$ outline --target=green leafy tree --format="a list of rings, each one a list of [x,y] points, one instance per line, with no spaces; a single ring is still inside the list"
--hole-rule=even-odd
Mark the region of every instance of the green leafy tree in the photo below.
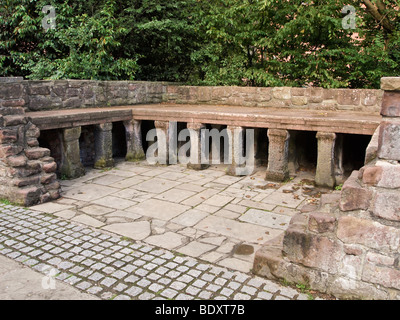
[[[295,0],[291,1],[269,0],[212,0],[203,15],[200,32],[207,35],[207,44],[191,56],[198,67],[194,81],[200,84],[217,85],[297,86],[348,87],[378,87],[381,76],[399,75],[399,38],[400,20],[398,4],[390,0],[363,1],[319,0],[309,1]],[[356,8],[356,29],[345,29],[342,25],[342,8],[349,4]]]
[[[133,79],[137,68],[137,57],[133,55],[127,55],[121,50],[122,42],[129,30],[122,26],[118,14],[119,7],[117,0],[75,2],[71,1],[52,1],[51,5],[56,8],[56,28],[47,30],[42,27],[42,21],[45,16],[41,9],[46,5],[48,1],[6,0],[6,5],[0,9],[0,23],[3,27],[0,33],[0,59],[1,65],[0,74],[4,76],[11,75],[21,75],[34,79]]]

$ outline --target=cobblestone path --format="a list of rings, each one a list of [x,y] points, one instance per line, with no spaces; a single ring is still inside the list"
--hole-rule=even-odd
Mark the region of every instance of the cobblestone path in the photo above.
[[[125,238],[91,228],[44,213],[9,205],[0,204],[0,254],[10,258],[41,273],[46,277],[67,283],[83,292],[107,299],[121,300],[125,299],[146,300],[191,300],[196,299],[219,300],[307,300],[310,296],[293,289],[247,273],[232,270],[169,250],[163,249],[138,241],[130,241]]]

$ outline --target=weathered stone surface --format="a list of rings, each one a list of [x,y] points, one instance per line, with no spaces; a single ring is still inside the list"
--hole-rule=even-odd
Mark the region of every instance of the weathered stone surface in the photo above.
[[[387,288],[392,288],[400,290],[400,270],[399,270],[385,266],[380,266],[370,263],[366,263],[363,270],[362,279],[365,281],[374,283],[379,284]]]
[[[286,230],[283,242],[283,251],[285,255],[291,262],[300,263],[305,266],[313,268],[317,268],[328,272],[335,273],[338,271],[339,262],[342,254],[341,253],[342,249],[340,243],[325,237],[311,234],[306,232],[297,226],[292,225]]]
[[[383,97],[381,111],[381,115],[389,117],[399,117],[400,115],[400,91],[385,91]]]
[[[23,147],[18,145],[14,145],[0,145],[0,158],[6,158],[6,157],[18,155],[23,149]]]
[[[39,175],[35,175],[37,176],[33,176],[27,177],[17,178],[13,180],[13,185],[17,186],[18,187],[22,187],[30,185],[34,185],[40,183],[41,178],[40,177]]]
[[[378,153],[379,158],[389,160],[393,160],[400,161],[400,121],[390,120],[392,121],[383,121],[380,126]]]
[[[41,189],[35,186],[30,186],[32,187],[19,188],[16,192],[13,200],[18,203],[20,203],[25,206],[31,206],[38,203],[40,201]]]
[[[372,195],[372,191],[368,189],[362,187],[358,182],[358,171],[354,171],[349,178],[344,184],[341,192],[340,209],[343,211],[349,211],[361,209],[365,210],[369,208],[370,200]]]
[[[400,91],[400,77],[385,77],[381,78],[381,89],[387,91]]]
[[[57,166],[56,162],[53,161],[48,163],[43,164],[43,170],[47,173],[51,173],[56,172],[57,168]]]
[[[364,184],[375,185],[377,185],[381,179],[382,177],[382,171],[383,171],[382,167],[378,166],[373,166],[367,167],[369,166],[365,167],[364,168],[362,174],[362,180]]]
[[[269,145],[268,162],[268,166],[265,179],[273,181],[283,181],[289,178],[288,160],[289,154],[289,141],[290,135],[287,130],[269,129],[268,132]]]
[[[399,250],[400,240],[400,232],[397,228],[384,225],[374,221],[350,216],[343,216],[338,219],[337,236],[340,240],[346,243],[360,244],[370,248],[376,249],[385,252],[396,252]]]
[[[28,160],[26,156],[22,155],[17,155],[19,156],[12,156],[7,158],[6,161],[9,166],[14,167],[24,167],[27,163]]]
[[[366,165],[372,161],[376,158],[377,158],[378,147],[379,145],[379,141],[380,125],[376,130],[372,137],[370,142],[368,146],[367,146],[365,158],[364,163]]]
[[[145,159],[145,154],[143,148],[141,132],[141,121],[135,120],[130,121],[124,121],[125,130],[126,130],[127,149],[126,160],[129,161],[139,161]]]
[[[400,221],[400,192],[394,191],[384,190],[386,191],[377,191],[373,202],[372,211],[374,216],[394,221]]]
[[[205,135],[204,130],[206,129],[206,125],[201,123],[187,123],[187,128],[190,132],[190,157],[189,162],[187,165],[188,169],[201,170],[207,169],[209,165],[206,163],[202,163],[202,161],[205,157],[205,152],[204,148],[205,142]]]
[[[363,182],[374,185],[380,187],[391,189],[395,189],[400,188],[400,164],[394,164],[384,161],[377,161],[374,167],[366,167],[363,172]]]
[[[0,144],[4,144],[17,142],[18,136],[17,130],[15,129],[2,129],[4,130],[0,130]]]
[[[388,299],[388,293],[381,289],[377,288],[376,285],[359,281],[345,277],[337,277],[331,281],[328,292],[333,294],[339,298],[345,299],[368,300],[383,300]]]
[[[316,136],[318,140],[318,154],[317,167],[316,172],[315,181],[317,185],[322,186],[333,188],[336,183],[335,177],[334,162],[334,154],[336,135],[335,133],[318,132]]]
[[[26,117],[23,115],[6,115],[8,116],[4,116],[3,119],[4,126],[8,127],[9,126],[14,126],[22,124],[24,124],[28,121],[26,121]]]
[[[30,160],[34,160],[42,158],[48,156],[50,156],[50,150],[45,148],[38,147],[36,148],[25,149],[25,153],[26,157]]]
[[[334,231],[336,223],[336,219],[337,218],[332,215],[326,213],[318,212],[314,212],[309,214],[309,230],[315,232],[319,233],[332,232]]]
[[[338,93],[337,100],[340,105],[359,105],[360,103],[360,92],[357,90],[346,90],[342,89],[338,91]]]
[[[79,138],[81,131],[81,126],[76,128],[66,129],[63,130],[63,145],[62,143],[63,151],[63,156],[61,165],[60,169],[61,175],[71,179],[77,178],[85,174],[85,170],[80,159]]]

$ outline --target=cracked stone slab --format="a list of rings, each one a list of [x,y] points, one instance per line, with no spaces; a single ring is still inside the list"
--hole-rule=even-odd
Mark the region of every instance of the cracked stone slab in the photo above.
[[[266,211],[254,209],[250,209],[243,215],[238,219],[241,221],[252,223],[252,224],[265,226],[270,228],[286,230],[289,225],[291,218],[290,216],[281,215]]]
[[[159,235],[150,236],[144,240],[145,242],[155,246],[157,246],[168,249],[173,249],[178,247],[184,244],[187,239],[185,236],[172,232],[166,232],[166,233]]]
[[[86,225],[96,228],[97,228],[101,227],[105,225],[104,223],[90,216],[85,214],[80,214],[82,215],[78,215],[71,219],[73,221]]]
[[[236,221],[221,217],[213,216],[209,216],[193,227],[206,231],[224,235],[225,236],[242,240],[247,242],[256,243],[262,243],[279,235],[282,231],[248,223]]]
[[[47,203],[46,203],[34,206],[31,207],[32,210],[35,210],[47,213],[52,213],[50,214],[57,212],[73,208],[75,207],[73,205],[69,205],[61,204],[53,202],[49,202]]]
[[[118,234],[122,236],[130,238],[134,240],[142,240],[149,236],[151,233],[150,223],[147,221],[138,221],[140,222],[120,223],[116,223],[103,227],[102,229]]]
[[[169,220],[177,216],[190,209],[190,207],[184,205],[178,204],[156,199],[149,199],[144,201],[139,204],[126,209],[127,211],[141,215],[150,217],[162,220]]]

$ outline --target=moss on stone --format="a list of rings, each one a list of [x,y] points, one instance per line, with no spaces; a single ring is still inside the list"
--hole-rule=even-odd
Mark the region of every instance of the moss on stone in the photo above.
[[[144,153],[136,153],[128,152],[126,155],[125,160],[131,162],[136,162],[141,161],[145,159],[145,157]]]

